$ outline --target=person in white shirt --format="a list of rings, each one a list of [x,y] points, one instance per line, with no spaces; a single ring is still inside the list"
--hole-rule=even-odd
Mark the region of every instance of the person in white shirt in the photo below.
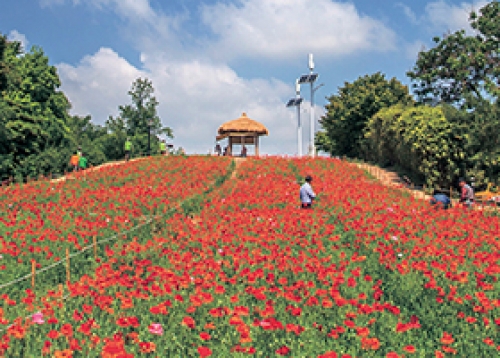
[[[306,182],[302,185],[300,189],[300,193],[301,207],[304,209],[311,208],[313,200],[316,198],[316,195],[312,189],[311,185],[312,179],[313,178],[309,175],[308,174],[305,178]]]

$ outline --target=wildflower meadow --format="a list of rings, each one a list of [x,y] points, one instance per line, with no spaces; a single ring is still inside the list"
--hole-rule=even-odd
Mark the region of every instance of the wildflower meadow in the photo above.
[[[327,158],[250,158],[236,163],[229,158],[202,156],[147,158],[87,173],[79,173],[61,182],[39,181],[0,189],[0,357],[281,357],[498,357],[500,349],[499,245],[500,219],[492,213],[456,207],[440,211],[398,189],[386,187],[350,162]],[[318,196],[311,210],[300,209],[297,193],[305,175],[313,176],[312,186]]]

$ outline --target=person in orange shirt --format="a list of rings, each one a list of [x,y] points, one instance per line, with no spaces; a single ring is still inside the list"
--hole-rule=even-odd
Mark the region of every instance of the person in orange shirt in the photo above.
[[[78,152],[75,152],[72,156],[70,160],[70,166],[74,167],[73,168],[73,171],[78,171],[79,157]]]

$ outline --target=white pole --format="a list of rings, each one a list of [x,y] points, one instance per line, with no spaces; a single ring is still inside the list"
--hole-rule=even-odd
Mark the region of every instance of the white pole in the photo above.
[[[315,115],[314,110],[314,81],[310,82],[311,88],[311,100],[310,121],[310,153],[311,157],[315,157],[314,130],[314,119]],[[313,54],[309,54],[309,64],[310,74],[313,74],[314,66],[313,58]]]
[[[297,131],[298,157],[302,157],[302,131],[300,113],[300,102],[298,102],[297,106],[297,110],[298,126]],[[296,81],[296,99],[300,101],[300,84],[298,78]]]
[[[298,142],[298,157],[302,157],[302,131],[300,113],[300,104],[298,104],[297,107],[298,125],[298,130],[297,134]]]
[[[311,128],[310,133],[310,139],[311,157],[315,158],[315,147],[314,138],[315,140],[314,123],[315,114],[314,105],[314,97],[313,82],[311,82],[311,108],[310,112],[311,112],[310,124]]]

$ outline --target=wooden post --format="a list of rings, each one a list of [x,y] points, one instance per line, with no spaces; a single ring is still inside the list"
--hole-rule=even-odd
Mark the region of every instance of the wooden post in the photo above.
[[[97,260],[97,240],[96,235],[93,236],[94,251],[94,255],[96,262]]]
[[[32,278],[31,283],[32,285],[32,289],[35,290],[35,276],[36,268],[36,264],[35,260],[32,260]]]
[[[259,138],[257,134],[255,134],[255,156],[258,157],[259,157],[260,153],[259,155]]]
[[[60,308],[62,308],[63,302],[63,296],[64,292],[63,289],[63,285],[61,284],[58,285],[59,298]]]
[[[70,263],[69,250],[70,249],[66,248],[66,262],[67,260],[66,270],[67,282],[70,282]]]

